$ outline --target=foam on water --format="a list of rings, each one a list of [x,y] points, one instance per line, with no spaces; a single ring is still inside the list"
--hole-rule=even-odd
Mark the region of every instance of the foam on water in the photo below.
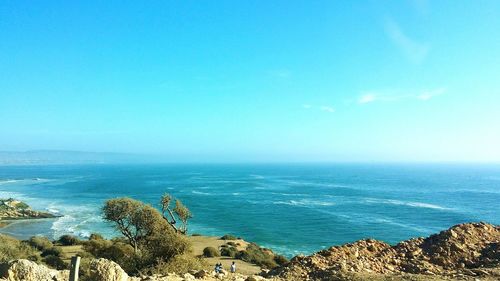
[[[418,208],[424,208],[440,210],[452,210],[452,208],[449,208],[437,205],[427,203],[419,202],[410,202],[398,200],[390,199],[365,198],[363,201],[364,203],[373,204],[384,204],[401,205]]]
[[[191,222],[190,232],[220,236],[230,233],[258,243],[289,256],[299,253],[307,254],[325,247],[368,237],[373,237],[391,243],[417,236],[423,236],[465,221],[485,220],[491,223],[500,223],[500,182],[494,179],[500,175],[500,167],[491,167],[485,170],[461,168],[456,166],[441,167],[438,173],[433,170],[433,166],[413,168],[390,166],[321,165],[315,166],[185,166],[125,166],[89,165],[69,167],[26,167],[22,169],[5,167],[0,168],[0,198],[11,197],[21,199],[36,209],[48,211],[63,217],[28,224],[20,223],[0,231],[15,235],[43,234],[54,238],[67,233],[86,237],[95,231],[109,237],[117,234],[110,225],[102,220],[100,210],[105,199],[126,196],[141,200],[157,208],[159,198],[166,189],[190,208],[194,216]]]
[[[304,206],[308,207],[317,206],[332,206],[336,204],[332,202],[306,199],[300,199],[302,200],[298,200],[278,201],[274,201],[273,204],[281,204],[295,206]]]
[[[194,190],[190,192],[193,194],[200,195],[210,196],[213,195],[212,193],[204,192]]]

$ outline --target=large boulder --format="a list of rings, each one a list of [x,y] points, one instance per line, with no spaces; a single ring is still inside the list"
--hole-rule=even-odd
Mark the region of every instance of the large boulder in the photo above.
[[[105,259],[101,258],[97,259],[91,261],[90,266],[90,276],[91,280],[108,281],[128,281],[129,277],[127,273],[116,263],[112,261]]]
[[[43,265],[39,265],[34,262],[28,260],[22,259],[14,260],[0,265],[0,278],[10,281],[24,281],[28,280],[47,281],[64,281],[69,279],[69,271],[59,271],[50,269]]]

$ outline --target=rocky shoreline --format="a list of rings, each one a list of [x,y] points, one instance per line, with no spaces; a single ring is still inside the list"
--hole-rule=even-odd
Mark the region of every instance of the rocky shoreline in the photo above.
[[[46,212],[32,210],[30,206],[23,202],[12,198],[7,199],[0,199],[0,228],[2,225],[2,223],[7,223],[8,221],[15,220],[34,219],[55,218],[59,216]]]

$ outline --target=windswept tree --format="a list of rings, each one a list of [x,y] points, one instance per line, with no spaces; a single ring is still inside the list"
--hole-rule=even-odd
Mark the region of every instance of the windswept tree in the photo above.
[[[190,244],[186,237],[177,233],[171,227],[169,223],[165,221],[161,213],[155,208],[142,202],[128,198],[117,198],[106,201],[102,209],[104,219],[114,223],[117,230],[121,232],[126,239],[128,244],[133,248],[134,256],[124,258],[127,249],[118,242],[114,242],[105,249],[106,253],[105,257],[109,257],[115,261],[119,260],[128,265],[129,272],[137,273],[137,270],[150,267],[160,262],[168,262],[177,256],[186,253],[190,251]],[[103,241],[92,241],[98,244]]]
[[[142,248],[146,248],[160,240],[167,241],[162,245],[173,245],[177,244],[177,240],[181,239],[169,226],[162,217],[159,211],[151,206],[130,198],[117,198],[106,201],[103,209],[104,219],[115,223],[116,228],[123,234],[136,253]]]
[[[188,230],[188,220],[193,217],[190,211],[179,199],[175,199],[175,205],[173,209],[171,209],[171,203],[173,199],[171,195],[166,193],[162,196],[161,201],[162,214],[164,219],[169,223],[174,230],[178,233],[186,234]],[[181,222],[181,226],[177,226],[177,219]]]
[[[151,235],[158,226],[158,222],[155,220],[154,212],[155,210],[151,207],[139,201],[128,198],[117,198],[106,201],[103,210],[104,219],[116,223],[116,227],[125,237],[137,253],[139,245],[148,235]]]

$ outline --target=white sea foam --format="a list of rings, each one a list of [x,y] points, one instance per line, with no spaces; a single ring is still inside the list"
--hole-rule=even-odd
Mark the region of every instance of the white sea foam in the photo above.
[[[43,183],[51,181],[50,179],[38,178],[26,178],[24,179],[12,179],[0,180],[0,185],[19,184],[25,184],[29,185],[32,184],[36,184]]]
[[[210,195],[214,195],[212,194],[207,192],[203,192],[194,190],[192,191],[191,192],[191,193],[199,195],[205,195],[209,196]]]
[[[298,196],[307,197],[311,196],[310,194],[298,193],[283,193],[275,192],[271,192],[271,194],[276,195],[285,196],[289,197],[290,196]]]
[[[6,180],[0,180],[0,185],[15,183],[20,181],[21,180],[8,179]]]
[[[364,202],[370,204],[383,204],[400,205],[418,208],[424,208],[442,210],[451,210],[451,208],[449,208],[437,205],[427,203],[419,202],[414,202],[404,201],[389,199],[366,198],[365,198]]]
[[[301,200],[276,201],[272,203],[274,204],[288,205],[295,206],[303,206],[307,207],[314,206],[331,206],[336,205],[332,202],[330,202],[315,200],[304,199],[300,199]]]

